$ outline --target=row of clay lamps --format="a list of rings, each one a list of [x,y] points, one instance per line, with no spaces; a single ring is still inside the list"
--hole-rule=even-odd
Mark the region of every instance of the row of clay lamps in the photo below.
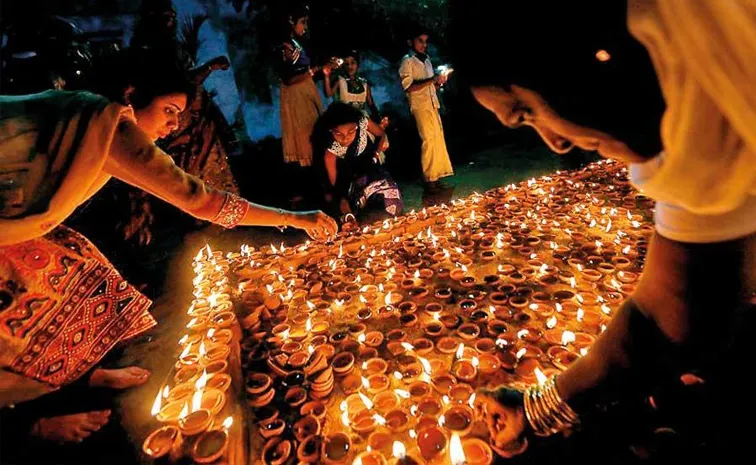
[[[152,432],[144,441],[143,450],[149,458],[177,461],[183,456],[190,456],[195,463],[212,463],[224,455],[228,447],[228,432],[233,424],[233,417],[221,415],[228,400],[231,377],[228,373],[228,360],[233,333],[231,329],[236,320],[226,274],[229,268],[229,261],[218,251],[213,252],[207,247],[200,251],[194,261],[194,299],[188,312],[187,332],[179,342],[181,352],[175,365],[172,381],[165,384],[157,394],[152,407],[152,414],[163,426]]]

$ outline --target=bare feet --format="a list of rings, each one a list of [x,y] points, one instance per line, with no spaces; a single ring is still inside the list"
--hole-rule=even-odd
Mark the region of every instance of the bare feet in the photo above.
[[[93,387],[105,387],[115,389],[125,389],[144,384],[148,380],[151,371],[135,366],[118,369],[105,369],[99,368],[94,371],[89,380],[89,385]]]
[[[110,410],[89,412],[48,418],[42,418],[35,423],[32,429],[32,434],[37,437],[47,440],[59,442],[80,442],[101,428],[107,423],[111,412]]]

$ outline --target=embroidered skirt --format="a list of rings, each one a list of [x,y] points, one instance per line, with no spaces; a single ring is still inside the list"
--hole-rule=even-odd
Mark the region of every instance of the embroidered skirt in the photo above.
[[[54,386],[65,385],[77,379],[92,368],[118,343],[133,337],[157,324],[148,311],[151,301],[126,282],[93,244],[80,234],[64,226],[59,226],[47,235],[17,244],[0,247],[0,367]]]

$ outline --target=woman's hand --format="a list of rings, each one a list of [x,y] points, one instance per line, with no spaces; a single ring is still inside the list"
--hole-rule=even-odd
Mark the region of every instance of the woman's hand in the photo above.
[[[322,71],[323,75],[327,78],[331,75],[332,69],[330,65],[325,65],[322,69]]]
[[[314,211],[312,212],[299,212],[295,213],[291,225],[296,228],[305,230],[312,239],[319,240],[324,240],[338,232],[338,225],[333,219],[321,211]]]
[[[490,444],[501,457],[509,458],[520,454],[527,449],[528,443],[524,435],[526,427],[526,421],[521,393],[504,388],[496,393],[492,392],[480,393],[476,398],[476,407],[482,411],[482,415],[488,427],[490,436]]]
[[[379,126],[385,130],[389,127],[390,121],[388,117],[383,117],[380,122],[379,125]]]

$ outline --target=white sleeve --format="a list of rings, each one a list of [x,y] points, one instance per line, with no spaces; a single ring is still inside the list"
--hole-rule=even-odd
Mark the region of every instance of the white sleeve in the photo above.
[[[404,91],[407,91],[414,81],[412,74],[412,70],[411,57],[405,56],[402,61],[399,70],[399,75],[401,80],[401,84]]]
[[[656,0],[656,15],[649,41],[643,41],[654,61],[667,106],[661,128],[664,151],[659,157],[631,167],[631,178],[635,186],[657,201],[681,207],[695,215],[721,215],[734,211],[753,201],[756,192],[756,58],[756,3],[752,0],[702,0],[698,1]]]

